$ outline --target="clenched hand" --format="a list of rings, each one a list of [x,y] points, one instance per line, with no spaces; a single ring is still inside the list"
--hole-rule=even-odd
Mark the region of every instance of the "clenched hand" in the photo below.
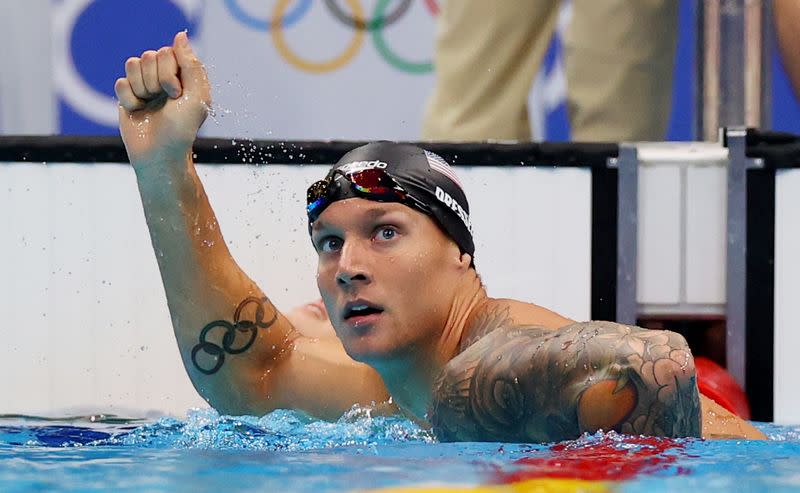
[[[178,32],[172,46],[164,46],[157,51],[147,50],[139,57],[132,57],[127,60],[125,66],[126,77],[120,78],[115,82],[115,91],[120,104],[119,111],[120,132],[126,147],[131,164],[137,168],[161,163],[184,162],[198,132],[208,113],[211,103],[210,86],[205,68],[192,50],[185,32]]]

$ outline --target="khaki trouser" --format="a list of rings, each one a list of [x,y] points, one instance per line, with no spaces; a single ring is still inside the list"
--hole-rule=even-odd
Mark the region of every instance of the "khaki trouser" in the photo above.
[[[440,7],[435,54],[436,85],[427,106],[423,126],[423,138],[427,140],[469,141],[474,140],[508,140],[527,141],[531,139],[527,102],[532,84],[556,26],[560,0],[443,0]],[[573,0],[573,16],[564,40],[564,53],[567,81],[568,107],[573,141],[636,141],[664,139],[670,114],[673,70],[677,31],[678,0]]]

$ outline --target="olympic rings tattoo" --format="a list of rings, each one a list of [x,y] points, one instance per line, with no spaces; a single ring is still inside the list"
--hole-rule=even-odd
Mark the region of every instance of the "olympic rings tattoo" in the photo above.
[[[230,13],[237,21],[250,28],[261,31],[268,31],[278,54],[291,65],[303,71],[313,73],[326,73],[342,68],[354,59],[362,47],[364,31],[369,31],[378,54],[392,67],[405,72],[417,74],[430,73],[434,68],[431,60],[421,61],[406,60],[389,47],[383,33],[383,29],[403,18],[411,6],[412,0],[399,0],[397,5],[391,12],[386,13],[391,0],[378,0],[372,17],[367,21],[360,0],[346,0],[349,12],[345,11],[337,0],[325,0],[324,4],[332,15],[336,19],[354,30],[354,35],[350,42],[341,53],[327,60],[316,61],[301,57],[296,51],[290,48],[283,33],[284,29],[295,25],[307,14],[313,4],[312,0],[296,0],[290,10],[293,0],[277,0],[269,18],[256,17],[246,12],[239,4],[240,0],[224,0]],[[437,16],[439,12],[438,0],[422,0],[426,9],[432,16]]]
[[[202,373],[209,375],[216,373],[224,364],[226,354],[235,355],[247,351],[255,342],[259,328],[265,329],[271,326],[276,322],[278,315],[277,311],[266,298],[248,297],[238,305],[235,311],[233,323],[223,320],[217,320],[209,323],[201,330],[198,344],[193,347],[191,354],[191,359],[195,367]],[[222,338],[222,346],[206,340],[209,333],[218,328],[225,329]],[[209,368],[201,366],[196,357],[201,351],[212,357],[215,361],[214,366]],[[255,320],[241,320],[242,311],[250,305],[255,305]],[[272,311],[272,317],[265,322],[265,303],[269,304]],[[239,346],[235,346],[237,334],[245,334],[245,342]]]

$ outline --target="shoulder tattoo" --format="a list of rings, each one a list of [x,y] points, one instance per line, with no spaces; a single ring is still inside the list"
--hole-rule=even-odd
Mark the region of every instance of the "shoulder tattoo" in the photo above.
[[[467,337],[464,338],[460,346],[460,351],[464,350],[483,337],[487,334],[499,328],[513,325],[513,321],[510,316],[510,308],[506,306],[494,309],[484,310],[478,314],[470,325]]]
[[[486,333],[445,366],[435,383],[432,407],[429,416],[438,438],[448,441],[475,441],[548,442],[576,438],[584,432],[612,429],[624,433],[675,437],[700,435],[700,406],[693,358],[684,338],[675,333],[645,329],[607,322],[586,322],[573,324],[557,330],[511,325],[500,326]]]

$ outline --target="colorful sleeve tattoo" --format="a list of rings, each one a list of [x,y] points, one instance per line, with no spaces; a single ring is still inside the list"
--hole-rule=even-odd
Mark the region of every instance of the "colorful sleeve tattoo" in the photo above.
[[[466,348],[444,368],[435,383],[432,408],[429,417],[438,437],[446,441],[549,442],[575,438],[586,432],[615,430],[624,433],[673,437],[700,436],[700,401],[696,384],[694,361],[685,339],[677,333],[645,329],[608,322],[576,323],[557,330],[515,325],[503,309],[479,317],[470,333],[475,335],[465,342]]]

